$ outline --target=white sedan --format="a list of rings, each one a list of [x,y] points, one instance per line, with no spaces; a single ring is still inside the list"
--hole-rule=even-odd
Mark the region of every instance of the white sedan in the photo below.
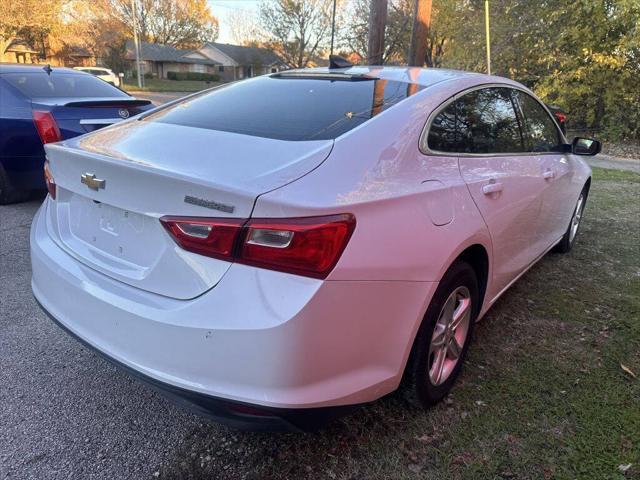
[[[107,68],[99,67],[74,67],[74,69],[88,73],[97,77],[117,87],[120,87],[120,78],[111,70]]]
[[[397,389],[403,376],[425,408],[441,400],[453,386],[469,346],[474,324],[521,275],[550,250],[569,252],[575,241],[591,183],[591,170],[579,156],[597,154],[601,144],[589,139],[566,140],[547,108],[524,86],[504,78],[438,69],[350,67],[275,73],[202,92],[82,137],[46,146],[49,195],[34,219],[31,233],[32,287],[37,301],[59,325],[140,378],[189,403],[200,412],[236,426],[310,429],[358,404],[373,401]]]

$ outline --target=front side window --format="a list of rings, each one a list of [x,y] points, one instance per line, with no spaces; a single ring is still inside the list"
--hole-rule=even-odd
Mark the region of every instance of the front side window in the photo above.
[[[519,122],[511,99],[510,88],[487,88],[468,93],[457,100],[457,127],[458,151],[465,153],[478,153],[482,154],[495,153],[514,153],[523,151],[522,137]]]
[[[539,102],[525,92],[519,91],[514,92],[524,117],[526,128],[524,132],[526,151],[535,152],[545,152],[558,151],[559,146],[563,143],[559,135],[555,122]]]
[[[524,151],[521,128],[511,97],[511,89],[499,87],[475,90],[462,96],[443,109],[433,120],[428,137],[429,150],[450,152],[480,154],[503,153],[515,153]]]

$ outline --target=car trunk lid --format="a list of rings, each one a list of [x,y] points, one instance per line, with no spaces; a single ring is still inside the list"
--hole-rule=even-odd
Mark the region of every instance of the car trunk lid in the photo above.
[[[115,279],[147,291],[179,299],[194,298],[216,285],[230,266],[228,262],[184,251],[178,247],[161,225],[159,218],[166,215],[236,218],[249,218],[257,196],[295,180],[319,165],[330,153],[333,144],[331,140],[292,142],[176,125],[130,120],[82,137],[46,146],[51,171],[57,185],[57,199],[49,205],[49,223],[52,237],[63,249],[83,263]]]
[[[32,99],[32,109],[49,111],[53,116],[61,132],[63,138],[70,138],[79,134],[91,132],[98,129],[121,121],[139,114],[149,109],[150,101],[124,97],[88,98],[40,98]]]

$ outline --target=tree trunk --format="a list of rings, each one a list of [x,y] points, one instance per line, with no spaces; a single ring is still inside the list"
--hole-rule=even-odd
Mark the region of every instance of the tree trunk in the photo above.
[[[380,65],[383,63],[384,43],[384,38],[387,16],[387,0],[371,0],[370,9],[367,61],[368,65]]]
[[[427,46],[430,28],[432,0],[415,0],[414,19],[413,24],[411,41],[408,56],[408,65],[421,67],[424,66],[427,50]]]

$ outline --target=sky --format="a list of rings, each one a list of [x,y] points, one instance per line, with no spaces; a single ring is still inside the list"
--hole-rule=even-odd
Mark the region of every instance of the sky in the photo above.
[[[214,16],[218,17],[219,23],[219,35],[217,41],[221,43],[235,43],[231,37],[230,29],[227,21],[229,14],[235,10],[244,11],[254,15],[257,13],[260,0],[208,0],[208,3]]]

